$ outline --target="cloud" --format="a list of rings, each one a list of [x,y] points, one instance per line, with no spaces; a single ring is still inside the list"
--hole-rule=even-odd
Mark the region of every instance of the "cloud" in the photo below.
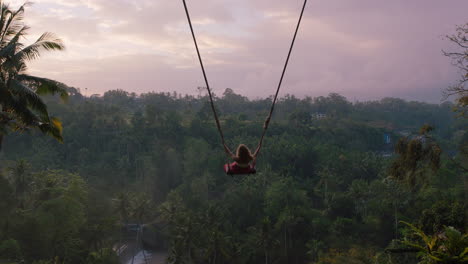
[[[440,97],[440,89],[449,85],[456,77],[456,71],[439,52],[449,44],[442,36],[453,31],[455,25],[465,23],[468,1],[454,0],[448,3],[435,0],[395,1],[347,0],[348,1],[309,2],[287,73],[284,82],[283,93],[315,96],[337,91],[352,99],[365,99],[389,96],[399,96],[433,101]],[[48,55],[31,65],[31,71],[36,74],[52,77],[75,86],[88,88],[93,93],[102,93],[107,90],[119,88],[137,92],[157,90],[196,93],[194,87],[202,85],[201,73],[181,1],[143,0],[35,0],[36,4],[27,9],[26,18],[32,29],[32,39],[45,31],[55,32],[66,41],[67,52]],[[203,57],[212,86],[221,91],[227,87],[251,97],[265,97],[272,94],[277,84],[303,0],[189,0],[188,3]]]

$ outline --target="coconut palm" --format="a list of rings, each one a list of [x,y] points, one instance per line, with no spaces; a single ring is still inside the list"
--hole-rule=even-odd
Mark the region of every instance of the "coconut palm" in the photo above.
[[[30,166],[27,162],[23,160],[19,160],[14,167],[8,167],[9,175],[9,179],[14,189],[14,198],[16,199],[19,208],[24,208],[25,202],[25,194],[29,191],[31,184],[30,185],[31,179],[31,175],[29,172]]]
[[[49,115],[47,107],[40,95],[51,94],[59,94],[61,98],[65,100],[68,95],[65,85],[49,79],[32,76],[27,74],[27,62],[38,59],[43,51],[63,50],[64,46],[61,40],[57,38],[54,34],[47,32],[41,35],[35,42],[30,45],[25,45],[21,42],[23,38],[27,33],[29,27],[23,23],[24,11],[27,4],[23,5],[16,10],[11,9],[8,4],[5,4],[0,1],[0,110],[0,151],[2,141],[4,136],[8,130],[19,131],[23,131],[32,128],[37,128],[44,133],[48,134],[62,142],[62,127],[59,120]]]
[[[407,222],[401,221],[404,224],[410,228],[412,237],[418,238],[415,240],[406,238],[400,242],[404,245],[409,247],[409,249],[415,249],[418,253],[418,257],[421,261],[418,264],[434,264],[438,263],[449,264],[468,263],[468,234],[459,231],[452,227],[445,227],[444,231],[434,235],[427,235],[422,230]]]

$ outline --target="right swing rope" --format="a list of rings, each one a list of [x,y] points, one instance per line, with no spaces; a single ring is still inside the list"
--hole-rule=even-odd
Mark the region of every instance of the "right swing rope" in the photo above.
[[[269,114],[264,123],[263,130],[260,140],[257,147],[257,156],[262,146],[263,141],[274,111],[274,109],[277,99],[283,80],[289,61],[298,32],[305,9],[306,8],[307,0],[304,0],[304,2],[298,22],[296,28],[286,60],[283,69],[274,98],[271,107]]]

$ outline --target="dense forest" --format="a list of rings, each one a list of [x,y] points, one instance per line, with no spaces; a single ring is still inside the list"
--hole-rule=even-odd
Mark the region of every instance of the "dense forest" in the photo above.
[[[120,226],[129,223],[144,223],[156,230],[159,248],[167,250],[170,263],[417,263],[414,246],[433,242],[418,240],[418,231],[428,239],[432,237],[459,257],[458,262],[439,262],[444,263],[463,263],[461,254],[466,246],[466,148],[468,139],[466,119],[456,117],[449,102],[440,105],[386,98],[379,101],[351,102],[339,94],[301,99],[288,94],[280,99],[257,163],[258,174],[239,176],[226,176],[221,166],[229,161],[222,149],[207,97],[164,93],[149,93],[138,96],[121,90],[108,91],[102,96],[85,97],[76,89],[70,87],[68,100],[65,104],[56,96],[45,97],[51,115],[59,116],[63,124],[63,144],[34,130],[8,134],[5,138],[0,163],[2,168],[0,210],[0,253],[4,258],[31,261],[56,259],[57,263],[115,263],[117,259],[112,249],[120,239]],[[231,148],[242,142],[253,149],[258,142],[271,98],[251,100],[227,88],[216,100],[223,130]],[[441,258],[449,251],[431,252]]]

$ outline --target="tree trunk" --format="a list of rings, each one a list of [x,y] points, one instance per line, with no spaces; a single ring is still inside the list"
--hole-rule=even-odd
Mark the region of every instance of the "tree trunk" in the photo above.
[[[0,160],[2,157],[2,146],[4,135],[0,133]],[[0,174],[1,174],[3,169],[2,164],[2,162],[0,162]]]
[[[2,150],[2,146],[4,135],[4,133],[3,135],[1,131],[0,134],[0,154]],[[5,128],[3,126],[6,122],[6,121],[4,122],[3,118],[0,123],[0,129],[1,129]],[[0,113],[3,112],[3,105],[0,105]],[[1,170],[1,165],[0,167],[0,172]]]
[[[286,259],[288,259],[288,255],[287,242],[287,230],[285,226],[284,228],[284,241],[285,251],[285,255]]]
[[[5,217],[5,222],[3,228],[3,233],[1,237],[0,235],[0,239],[3,240],[7,239],[8,233],[9,235],[9,219],[8,214],[6,218]]]
[[[190,246],[189,248],[189,264],[193,264],[192,257],[192,251]]]
[[[398,222],[397,207],[396,202],[394,202],[394,210],[395,226],[395,239],[398,239]]]

